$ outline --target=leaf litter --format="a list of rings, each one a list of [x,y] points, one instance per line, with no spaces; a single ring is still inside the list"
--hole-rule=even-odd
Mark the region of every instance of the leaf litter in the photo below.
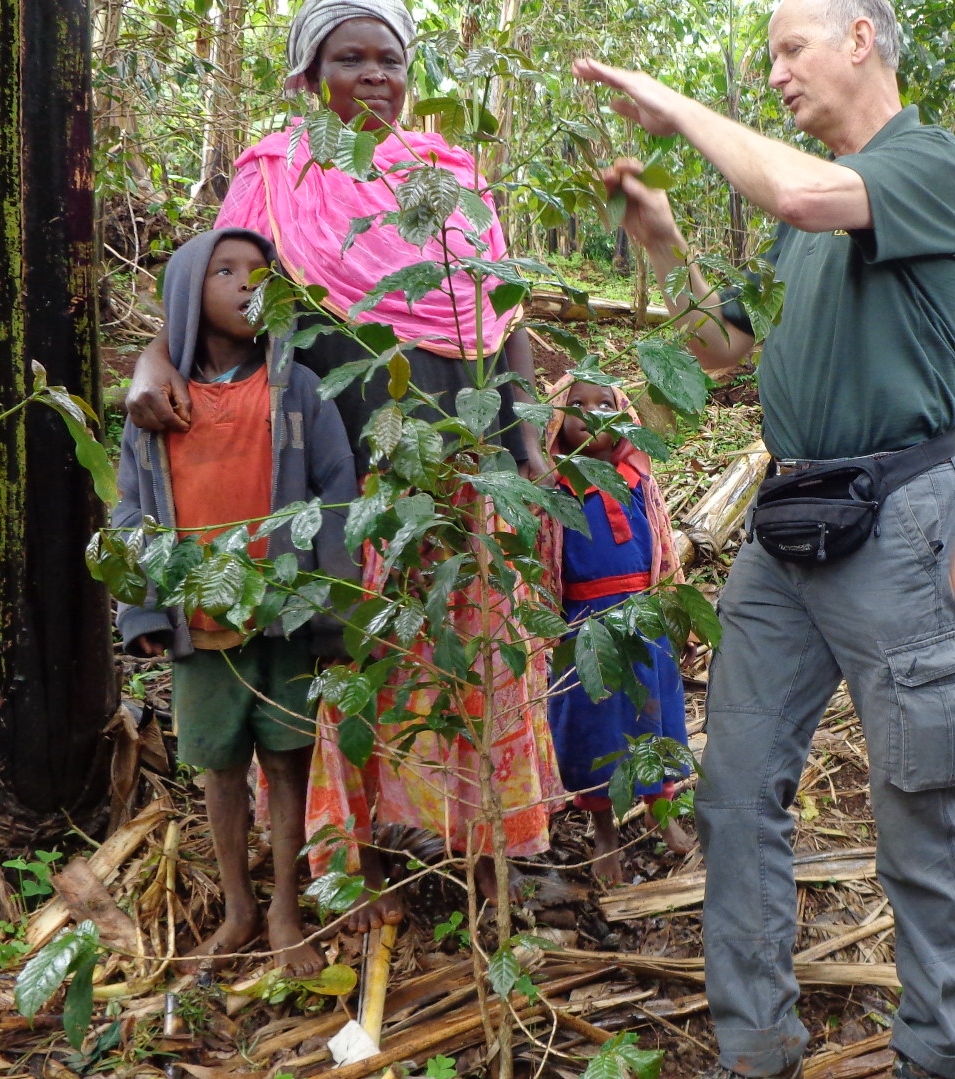
[[[144,716],[133,713],[115,726],[114,801],[109,839],[77,856],[55,876],[56,894],[31,913],[21,936],[29,953],[11,957],[0,977],[0,1075],[71,1079],[79,1075],[228,1077],[327,1074],[332,1066],[327,1040],[357,1015],[363,968],[362,939],[348,933],[341,918],[321,925],[313,909],[307,926],[335,969],[348,968],[338,997],[274,971],[263,939],[256,941],[219,974],[179,975],[171,961],[219,926],[222,915],[215,862],[203,806],[202,778],[175,769],[167,721],[168,675],[163,664],[125,661],[148,698]],[[640,1050],[663,1050],[662,1076],[691,1079],[717,1059],[703,991],[700,916],[704,870],[698,844],[684,857],[668,852],[640,806],[621,825],[625,885],[609,889],[594,880],[586,816],[570,806],[554,814],[551,852],[520,864],[523,897],[514,906],[515,927],[529,939],[516,953],[526,975],[505,1006],[487,987],[490,1022],[507,1006],[515,1017],[515,1075],[580,1076],[599,1048],[623,1031],[635,1032]],[[810,1032],[806,1078],[887,1076],[893,1057],[886,1046],[898,994],[893,957],[894,922],[874,872],[874,824],[868,797],[864,738],[845,688],[839,688],[821,722],[793,809],[798,894],[797,970],[803,990],[798,1009]],[[444,860],[439,842],[406,830],[379,837],[396,854],[391,864],[408,913],[399,931],[388,975],[379,1055],[335,1070],[338,1079],[354,1079],[404,1065],[410,1074],[440,1074],[453,1060],[458,1076],[485,1074],[489,1066],[473,950],[495,951],[493,910],[485,909],[477,927],[466,925],[467,893],[461,865]],[[66,1041],[62,988],[30,1023],[15,1010],[14,984],[25,963],[60,931],[90,921],[112,948],[94,974],[93,1020],[79,1052]],[[675,521],[707,491],[756,434],[757,408],[751,403],[716,403],[659,474]],[[691,747],[698,758],[704,744],[703,709],[707,655],[686,678]],[[267,901],[271,888],[267,834],[250,832],[250,864],[259,899]],[[739,534],[719,557],[694,568],[690,579],[712,593],[724,576]],[[4,915],[15,917],[15,902],[5,895]],[[695,837],[691,815],[683,825]]]

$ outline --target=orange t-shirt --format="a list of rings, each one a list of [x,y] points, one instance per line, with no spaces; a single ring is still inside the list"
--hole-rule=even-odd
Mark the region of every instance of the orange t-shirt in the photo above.
[[[272,444],[267,370],[265,364],[249,378],[235,383],[201,383],[190,380],[192,407],[190,431],[166,435],[177,527],[183,536],[184,530],[211,526],[199,536],[206,543],[232,522],[267,516],[271,509],[272,467]],[[206,614],[197,611],[190,622],[192,629],[217,630],[223,628]],[[267,538],[251,542],[247,551],[252,558],[265,557]]]

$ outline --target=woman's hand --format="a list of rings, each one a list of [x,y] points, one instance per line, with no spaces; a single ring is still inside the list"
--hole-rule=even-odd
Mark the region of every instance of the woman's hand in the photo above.
[[[541,449],[536,429],[526,423],[525,428],[525,443],[528,455],[527,459],[518,466],[520,475],[533,482],[539,481],[548,486],[552,486],[554,482],[553,475],[553,470],[549,465]],[[533,442],[528,438],[526,428],[530,427],[534,437]]]
[[[183,432],[189,430],[191,418],[191,403],[186,382],[170,361],[167,335],[164,328],[145,349],[137,361],[132,381],[126,397],[126,405],[129,416],[137,427],[157,431],[169,430]]]
[[[147,634],[143,634],[136,638],[133,644],[136,654],[150,658],[161,658],[166,656],[168,650],[166,643],[162,640]]]

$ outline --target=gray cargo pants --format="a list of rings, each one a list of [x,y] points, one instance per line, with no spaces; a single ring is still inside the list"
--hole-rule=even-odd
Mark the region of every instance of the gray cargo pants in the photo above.
[[[698,825],[708,870],[703,922],[707,993],[725,1067],[756,1077],[778,1073],[802,1054],[809,1036],[794,1012],[799,990],[792,968],[796,902],[790,842],[793,826],[789,812],[817,723],[843,675],[862,721],[870,762],[871,798],[878,834],[877,872],[896,916],[896,965],[903,990],[891,1045],[935,1074],[955,1079],[955,607],[948,581],[949,561],[955,553],[955,464],[946,461],[889,496],[881,510],[880,533],[843,561],[804,568],[774,560],[755,542],[742,546],[719,603],[724,635],[710,674],[707,737],[696,801]]]

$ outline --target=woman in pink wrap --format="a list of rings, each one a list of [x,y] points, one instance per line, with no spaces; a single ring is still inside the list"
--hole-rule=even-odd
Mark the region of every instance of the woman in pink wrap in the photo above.
[[[246,227],[272,239],[286,273],[305,284],[320,284],[329,290],[323,305],[330,321],[345,321],[349,308],[388,274],[423,260],[445,261],[445,249],[437,238],[421,248],[402,240],[393,226],[376,223],[341,252],[353,219],[396,209],[394,187],[402,175],[360,183],[336,169],[310,167],[306,140],[299,141],[290,166],[288,158],[292,128],[269,136],[242,154],[215,227]],[[371,821],[419,826],[443,836],[450,850],[477,852],[477,882],[487,899],[496,894],[489,829],[481,817],[477,751],[466,739],[419,734],[412,753],[397,769],[383,740],[361,773],[337,751],[334,714],[321,707],[308,824],[309,835],[328,824],[342,828],[353,818],[350,863],[364,874],[368,894],[350,917],[351,929],[363,931],[400,920],[403,911],[396,895],[385,891],[380,856],[371,841]],[[396,126],[404,100],[413,23],[401,0],[306,0],[293,21],[288,42],[289,90],[326,88],[329,106],[346,123],[368,109],[365,127]],[[362,318],[391,325],[399,339],[419,343],[408,352],[412,383],[453,413],[457,391],[474,384],[473,366],[480,351],[486,367],[510,368],[534,385],[533,363],[525,331],[507,332],[515,311],[499,315],[461,272],[410,306],[403,293],[391,293]],[[560,788],[546,717],[547,678],[543,648],[535,648],[522,677],[515,677],[499,658],[494,667],[495,709],[500,717],[492,751],[493,781],[503,803],[508,855],[525,856],[547,850],[549,813]],[[188,389],[168,362],[162,334],[141,356],[127,402],[133,422],[148,428],[188,429],[190,409]],[[464,149],[450,147],[439,134],[399,131],[379,144],[373,162],[382,173],[412,155],[452,172],[463,187],[475,187],[475,161]],[[362,476],[370,458],[362,432],[371,414],[388,400],[388,372],[383,370],[366,386],[356,381],[336,399]],[[524,474],[534,478],[547,471],[535,428],[515,425],[509,387],[502,386],[501,440]],[[342,332],[324,336],[295,357],[323,377],[340,364],[368,357],[363,347]],[[484,260],[505,257],[505,242],[490,193],[482,196],[494,219],[482,238]],[[474,227],[456,210],[445,233],[454,255],[479,254],[460,234]],[[381,592],[384,570],[381,558],[366,550],[363,583],[373,595]],[[522,583],[513,595],[496,597],[489,616],[501,624],[510,610],[531,594]],[[426,715],[434,691],[416,688],[406,706],[411,714]],[[475,603],[463,595],[458,618],[475,621]],[[422,407],[414,415],[432,422],[442,415],[437,409]],[[392,705],[396,687],[385,687],[380,711]],[[322,852],[313,852],[312,869],[322,869]],[[414,646],[424,658],[431,650],[422,640]],[[480,699],[467,706],[472,715],[481,715]],[[495,517],[489,527],[499,532],[508,526]],[[515,385],[514,396],[526,400],[525,392]]]

